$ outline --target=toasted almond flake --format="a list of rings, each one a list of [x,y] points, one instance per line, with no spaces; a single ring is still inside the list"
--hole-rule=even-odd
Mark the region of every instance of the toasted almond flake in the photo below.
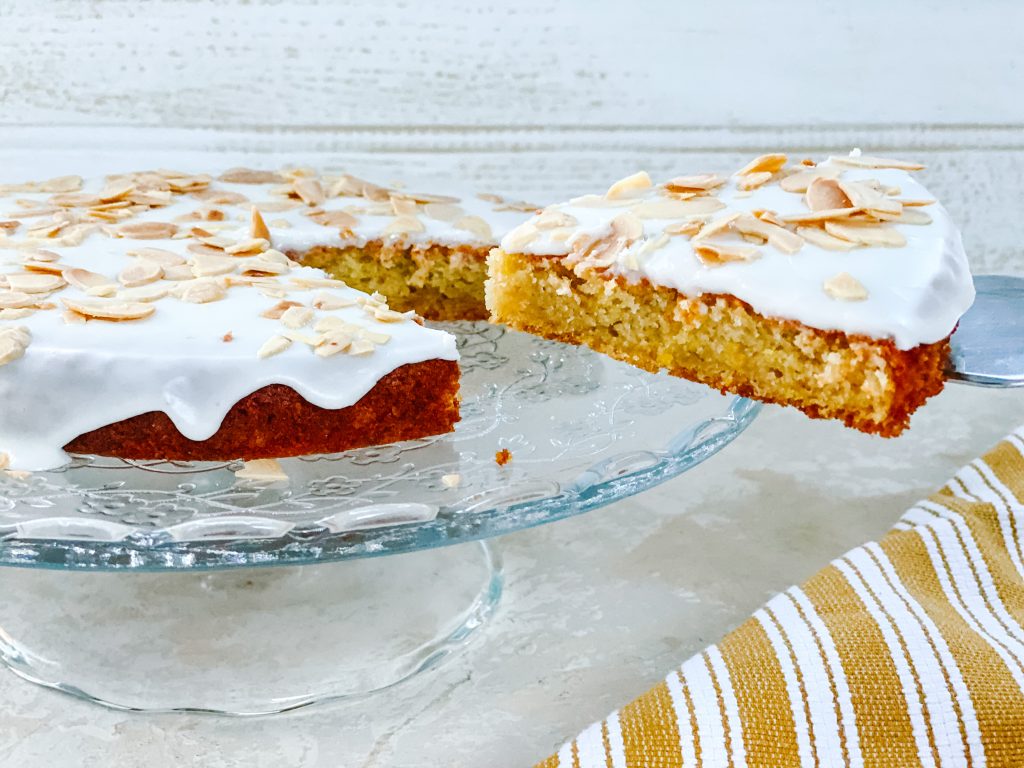
[[[32,250],[25,254],[25,258],[37,262],[56,262],[60,258],[58,254],[48,250],[36,249],[37,250]]]
[[[574,233],[574,229],[570,228],[557,228],[559,229],[549,230],[547,234],[548,238],[554,242],[563,243],[567,241]]]
[[[233,255],[244,255],[261,253],[269,249],[270,245],[268,240],[260,238],[250,238],[235,243],[224,248],[225,253]]]
[[[0,320],[4,320],[7,321],[20,319],[31,315],[38,310],[34,307],[23,307],[19,308],[4,308],[0,309]]]
[[[122,225],[117,231],[120,237],[132,239],[167,239],[173,237],[178,230],[177,225],[167,222],[146,221],[126,224]]]
[[[861,282],[848,273],[842,272],[824,282],[823,287],[824,291],[834,299],[846,301],[861,301],[868,298],[868,292]]]
[[[895,247],[903,247],[906,243],[906,239],[899,230],[887,225],[868,223],[825,221],[825,230],[833,236],[866,246]]]
[[[423,211],[426,216],[435,220],[447,222],[453,222],[465,215],[464,210],[458,205],[446,203],[429,203],[423,206]]]
[[[156,248],[141,248],[127,251],[127,255],[133,257],[147,260],[165,267],[170,266],[184,264],[187,260],[181,255],[168,250]]]
[[[793,223],[797,224],[809,222],[823,222],[831,220],[847,218],[860,212],[860,208],[850,208],[832,209],[793,214],[789,214],[781,216],[781,220],[786,223]]]
[[[191,193],[193,197],[204,202],[215,205],[237,205],[250,201],[246,195],[237,192],[220,189],[207,188],[202,190]]]
[[[300,343],[310,347],[316,347],[320,341],[319,337],[304,333],[297,330],[285,330],[280,333],[283,336],[294,342]]]
[[[829,158],[832,163],[852,167],[878,169],[897,169],[910,171],[923,170],[925,166],[918,163],[906,161],[882,158],[864,155],[852,155],[848,156],[833,156]]]
[[[390,196],[390,203],[394,216],[416,216],[419,211],[419,207],[415,200],[404,197],[394,194]]]
[[[708,191],[722,185],[726,182],[726,178],[713,173],[706,173],[674,177],[663,185],[664,189],[673,192]]]
[[[191,258],[191,272],[196,277],[211,277],[233,273],[239,265],[239,260],[231,256],[225,256],[202,254],[197,254]]]
[[[731,227],[733,222],[741,216],[743,212],[734,211],[722,215],[704,224],[698,233],[692,237],[694,241],[701,241],[727,230]]]
[[[691,237],[697,234],[703,225],[702,219],[697,218],[693,218],[687,221],[667,225],[663,231],[670,236],[677,236],[679,235]]]
[[[252,206],[250,210],[250,237],[253,239],[261,239],[269,242],[270,238],[270,232],[259,210],[256,206]]]
[[[209,277],[201,277],[195,279],[181,282],[172,289],[174,295],[182,301],[189,303],[203,304],[225,299],[226,291],[222,284]]]
[[[441,475],[441,482],[444,487],[449,488],[457,488],[461,483],[461,476],[457,473],[450,474]]]
[[[352,214],[342,210],[333,210],[329,211],[317,211],[306,214],[309,219],[322,226],[334,228],[346,231],[353,230],[358,224],[358,219]]]
[[[823,177],[813,179],[808,185],[805,194],[805,202],[811,211],[822,211],[851,208],[858,208],[852,202],[837,180]]]
[[[703,242],[694,246],[694,252],[704,263],[710,266],[720,266],[730,262],[749,262],[759,258],[759,250],[755,247],[731,245],[715,243],[707,243]]]
[[[127,179],[121,179],[110,182],[98,195],[99,199],[104,203],[109,203],[122,200],[128,197],[131,193],[135,191],[135,184],[131,181]]]
[[[346,351],[354,340],[353,336],[342,333],[338,333],[330,336],[324,336],[314,349],[314,354],[320,357],[325,358],[330,357],[339,353]]]
[[[803,239],[798,235],[780,226],[749,215],[744,215],[733,221],[733,227],[742,234],[755,236],[767,242],[781,252],[789,254],[797,253],[803,245]]]
[[[18,291],[28,294],[49,294],[67,285],[65,281],[60,275],[33,273],[25,273],[23,274],[8,274],[4,275],[11,290]]]
[[[635,215],[630,211],[625,211],[613,218],[610,224],[613,234],[628,241],[633,241],[643,236],[644,230],[643,222]]]
[[[117,290],[118,286],[115,282],[103,275],[80,268],[70,268],[63,271],[63,278],[72,286],[84,292],[90,292],[97,289],[109,291],[111,295]]]
[[[787,161],[787,155],[780,153],[772,153],[759,156],[755,158],[737,172],[736,176],[742,176],[757,173],[767,172],[773,174],[781,170]]]
[[[375,346],[373,342],[368,339],[358,338],[353,340],[347,350],[347,353],[354,356],[363,356],[374,352]]]
[[[785,177],[780,180],[779,185],[784,191],[796,193],[805,193],[808,189],[809,185],[816,179],[837,179],[841,175],[842,169],[831,167],[818,167],[812,170],[799,171]]]
[[[79,313],[69,309],[66,309],[61,315],[63,322],[68,325],[81,325],[87,323],[88,319],[87,317]]]
[[[303,306],[301,303],[288,300],[282,300],[269,309],[261,313],[261,317],[269,319],[279,320],[288,309]]]
[[[0,365],[6,365],[22,357],[31,341],[31,332],[26,328],[21,326],[0,328]]]
[[[108,301],[99,300],[89,301],[66,299],[61,299],[66,308],[82,315],[89,319],[93,319],[116,322],[143,319],[153,314],[155,307],[151,304],[140,302],[129,302],[112,300]]]
[[[169,293],[168,288],[158,285],[150,285],[122,290],[117,292],[116,296],[118,300],[132,302],[153,302],[166,297]]]
[[[740,175],[737,181],[737,187],[744,192],[748,192],[757,188],[765,184],[773,177],[773,173],[765,171]],[[737,197],[741,194],[737,192]]]
[[[502,241],[503,248],[507,251],[515,252],[520,250],[536,239],[539,234],[539,230],[531,223],[525,222],[509,232]]]
[[[457,229],[466,231],[474,235],[480,240],[487,242],[491,242],[494,238],[490,224],[481,217],[473,215],[468,215],[460,218],[453,222],[453,226]]]
[[[683,200],[668,198],[661,198],[641,201],[630,208],[631,212],[640,219],[672,219],[706,215],[725,208],[725,204],[716,198],[710,197],[703,197],[695,199]]]
[[[548,230],[558,228],[576,226],[579,222],[575,217],[568,213],[554,208],[550,208],[543,211],[532,220],[532,224],[538,229],[543,230]]]
[[[259,257],[248,259],[240,265],[242,270],[242,275],[283,275],[289,273],[291,268],[288,263],[284,263],[274,260]]]
[[[310,206],[318,206],[323,204],[326,200],[326,195],[319,181],[312,178],[299,178],[293,182],[292,186],[295,194],[305,203]]]
[[[283,182],[284,178],[276,172],[262,171],[239,167],[230,169],[220,175],[219,180],[226,183],[249,184],[256,184],[279,183]]]
[[[902,209],[901,204],[894,199],[890,198],[870,183],[865,181],[851,181],[837,180],[835,183],[849,199],[851,206],[867,210],[875,210],[892,214],[899,214]]]
[[[163,267],[163,279],[170,281],[183,281],[193,279],[195,276],[190,265],[186,264],[172,265]]]
[[[67,175],[58,177],[42,182],[37,185],[37,191],[46,193],[71,192],[81,189],[83,182],[82,177],[75,175]]]
[[[318,292],[311,301],[311,305],[317,309],[328,311],[354,306],[356,302],[350,298],[324,292]]]
[[[392,338],[390,334],[379,332],[364,328],[360,328],[359,333],[360,337],[370,341],[377,345],[382,345],[387,343]]]
[[[650,177],[646,171],[640,171],[615,182],[611,185],[605,195],[605,199],[614,200],[633,197],[652,187],[652,182]]]
[[[15,220],[8,220],[4,221],[0,221],[0,228],[5,234],[9,234],[13,232],[18,229],[21,225],[19,221]]]
[[[306,325],[313,319],[314,315],[313,309],[302,306],[293,306],[286,309],[282,314],[280,318],[280,322],[287,327],[293,329],[298,329]]]
[[[379,321],[388,323],[414,319],[415,315],[415,311],[402,312],[398,312],[387,307],[375,307],[372,313],[374,318]]]
[[[919,207],[928,206],[936,203],[936,200],[932,199],[913,199],[897,198],[896,201],[900,203],[904,208],[913,207]]]
[[[291,277],[290,282],[297,287],[306,289],[311,288],[347,288],[348,286],[344,281],[332,278]]]
[[[398,235],[422,232],[426,229],[424,225],[416,216],[397,216],[386,226],[382,230],[382,234],[389,235]]]
[[[32,272],[49,274],[54,275],[61,275],[65,268],[60,264],[49,262],[23,261],[22,265],[25,270]]]
[[[847,240],[841,239],[834,236],[817,227],[805,226],[797,227],[797,234],[802,237],[805,241],[815,246],[828,250],[836,250],[843,251],[853,249],[856,244]]]
[[[288,480],[288,476],[283,469],[278,461],[274,459],[256,459],[243,462],[243,467],[234,473],[236,478],[240,480],[271,483],[276,482],[284,482]]]
[[[292,340],[281,335],[274,335],[265,342],[259,349],[257,353],[257,357],[262,359],[279,354],[292,345]]]
[[[898,216],[880,216],[878,217],[894,223],[913,225],[927,225],[933,222],[931,215],[924,211],[911,208],[904,208]]]
[[[613,200],[600,195],[588,194],[570,199],[569,203],[577,207],[590,208],[623,208],[628,207],[634,204],[633,198],[626,198]]]
[[[139,259],[130,264],[118,275],[118,279],[121,284],[128,288],[143,286],[160,279],[163,275],[163,268],[157,263],[143,259]]]
[[[391,189],[388,196],[405,198],[421,204],[431,203],[450,204],[460,203],[460,199],[452,196],[429,193],[410,192],[408,191],[397,192]]]

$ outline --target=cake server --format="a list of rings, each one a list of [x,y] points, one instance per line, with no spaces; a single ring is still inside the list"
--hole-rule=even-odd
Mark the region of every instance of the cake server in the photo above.
[[[962,318],[951,339],[950,367],[946,373],[948,380],[978,386],[1003,388],[1024,386],[1024,278],[1005,275],[982,275],[974,277],[976,301]]]

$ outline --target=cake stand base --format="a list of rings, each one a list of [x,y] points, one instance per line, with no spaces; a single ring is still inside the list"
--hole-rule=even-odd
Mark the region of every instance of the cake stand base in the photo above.
[[[193,573],[88,573],[6,568],[0,571],[0,658],[14,672],[27,680],[113,708],[146,711],[196,711],[236,715],[254,715],[282,712],[327,699],[365,694],[391,686],[431,667],[460,648],[491,615],[502,595],[501,559],[485,542],[405,554],[308,567],[254,568]]]

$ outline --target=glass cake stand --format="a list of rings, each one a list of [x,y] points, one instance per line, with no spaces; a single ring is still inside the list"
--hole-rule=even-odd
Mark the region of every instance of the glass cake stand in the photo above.
[[[430,667],[459,647],[491,616],[502,594],[501,558],[487,541],[495,536],[576,515],[643,491],[691,468],[726,446],[754,419],[760,405],[662,374],[652,375],[591,352],[481,323],[440,324],[458,335],[463,375],[462,420],[453,434],[330,455],[282,460],[289,480],[275,483],[240,481],[234,473],[241,463],[140,462],[81,456],[59,471],[0,479],[0,564],[4,590],[0,610],[0,656],[12,671],[35,682],[117,708],[259,714],[289,710],[320,700],[379,690]],[[512,460],[499,467],[494,453],[508,448]],[[267,568],[315,564],[320,568]]]

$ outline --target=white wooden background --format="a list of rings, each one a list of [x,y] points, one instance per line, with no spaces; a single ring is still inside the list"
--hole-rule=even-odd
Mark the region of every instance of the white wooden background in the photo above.
[[[859,0],[843,3],[788,0],[513,0],[0,0],[0,177],[30,161],[73,157],[85,167],[152,166],[190,156],[196,164],[224,165],[258,152],[268,164],[286,160],[344,167],[385,180],[413,175],[466,179],[474,185],[545,202],[597,186],[642,166],[653,174],[735,167],[745,156],[771,148],[822,154],[857,146],[927,162],[926,181],[960,222],[975,271],[1024,271],[1024,4],[1016,0]],[[56,765],[393,766],[522,766],[659,679],[667,669],[744,618],[772,593],[804,578],[842,551],[884,531],[903,509],[1024,418],[1020,395],[948,387],[900,441],[881,441],[772,407],[722,456],[655,491],[580,518],[506,537],[509,593],[495,623],[472,651],[430,676],[365,703],[351,702],[260,721],[110,713],[35,688],[0,670],[0,764],[31,767]]]

